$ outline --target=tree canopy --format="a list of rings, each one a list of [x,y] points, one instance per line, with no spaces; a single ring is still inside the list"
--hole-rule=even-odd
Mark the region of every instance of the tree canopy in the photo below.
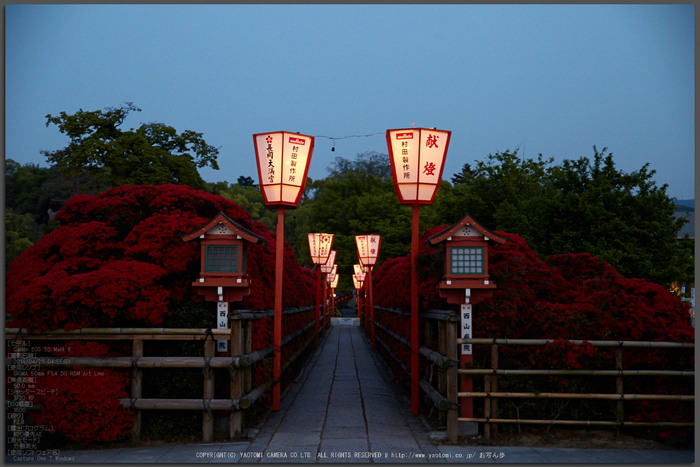
[[[489,228],[519,234],[542,259],[548,255],[586,252],[609,263],[626,277],[642,278],[663,285],[676,281],[692,282],[693,270],[692,243],[688,239],[677,241],[677,233],[687,220],[673,217],[675,203],[666,193],[667,185],[657,186],[652,179],[655,172],[646,164],[636,172],[626,173],[616,168],[612,153],[606,154],[606,148],[599,152],[594,146],[593,159],[564,160],[560,165],[554,165],[552,159],[546,160],[540,155],[537,159],[520,158],[516,152],[497,153],[477,162],[473,170],[467,167],[453,178],[455,185],[443,184],[433,206],[432,221],[436,224],[451,224],[468,212]]]
[[[174,128],[160,123],[143,123],[138,129],[125,131],[120,128],[129,114],[142,110],[128,102],[121,107],[95,111],[80,110],[72,115],[62,112],[57,116],[47,115],[47,127],[51,124],[57,125],[60,132],[70,137],[70,144],[61,150],[42,151],[50,164],[56,164],[65,174],[71,174],[80,169],[88,169],[110,186],[145,184],[156,185],[169,183],[188,185],[197,189],[203,189],[205,184],[196,169],[208,166],[218,170],[217,157],[219,149],[206,143],[201,133],[188,130],[178,134]]]

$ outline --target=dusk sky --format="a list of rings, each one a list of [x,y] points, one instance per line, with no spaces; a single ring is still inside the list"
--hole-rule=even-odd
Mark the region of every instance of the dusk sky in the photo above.
[[[352,159],[366,150],[387,154],[385,130],[410,127],[435,127],[453,132],[442,178],[448,180],[466,164],[485,159],[488,154],[519,148],[519,156],[554,158],[555,162],[593,156],[593,146],[613,153],[617,168],[630,173],[649,163],[658,185],[668,184],[667,194],[680,199],[695,198],[695,94],[694,5],[87,5],[24,5],[5,5],[6,158],[48,166],[40,151],[64,148],[69,140],[54,125],[46,126],[46,115],[98,110],[131,102],[143,111],[131,114],[122,129],[137,128],[141,123],[156,122],[201,133],[208,143],[219,148],[219,170],[201,169],[204,180],[234,182],[242,175],[258,180],[252,134],[271,131],[293,131],[317,137],[308,176],[323,179],[336,156]]]

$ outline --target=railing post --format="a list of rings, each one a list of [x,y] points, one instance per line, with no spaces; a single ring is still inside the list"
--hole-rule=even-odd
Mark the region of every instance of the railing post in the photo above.
[[[487,396],[484,400],[484,417],[489,420],[491,416],[491,397]],[[491,375],[486,374],[488,375],[484,375],[484,390],[488,395],[491,391]],[[484,425],[484,439],[490,440],[491,436],[491,423],[487,421]]]
[[[491,347],[491,365],[492,369],[497,370],[498,368],[498,345],[494,343]],[[497,418],[498,398],[492,398],[491,401],[490,418]],[[498,392],[498,376],[494,374],[491,379],[491,392]],[[494,423],[491,426],[491,434],[494,438],[497,434],[498,428],[498,424]]]
[[[249,320],[245,320],[243,323],[244,336],[243,353],[248,354],[252,352],[252,338],[253,322]],[[243,375],[244,393],[250,392],[252,388],[252,368],[249,366],[243,370]]]
[[[622,370],[622,347],[615,347],[615,366],[618,371]],[[622,422],[624,418],[623,409],[623,402],[621,398],[616,405],[616,419],[618,422]],[[620,375],[616,377],[616,389],[617,393],[621,396],[623,395],[623,379],[620,373]],[[616,433],[619,435],[621,432],[621,428],[619,425],[616,429]]]
[[[443,355],[447,355],[446,328],[445,322],[437,321],[438,337],[438,352]],[[438,372],[438,391],[442,394],[446,394],[447,382],[447,372],[450,369]],[[438,418],[439,416],[439,422],[441,426],[446,423],[446,415],[444,411],[439,411]]]
[[[131,393],[131,399],[138,399],[142,397],[143,371],[139,370],[137,364],[132,370]],[[136,443],[140,441],[141,433],[141,410],[136,409],[135,418],[132,427],[132,443]],[[137,358],[143,356],[143,339],[133,339],[132,354],[136,362]]]
[[[213,412],[205,405],[203,412],[203,442],[213,442]],[[206,399],[210,400],[214,398],[214,372],[212,368],[204,367],[204,386],[203,397],[205,401],[202,402],[206,403]],[[215,340],[206,338],[205,343],[205,359],[213,357],[215,352]]]
[[[447,412],[447,435],[450,440],[454,442],[458,442],[458,413],[459,409],[458,388],[458,358],[457,351],[458,347],[457,342],[458,334],[459,320],[451,320],[446,322],[446,332],[445,336],[446,346],[446,354],[451,363],[450,367],[446,370],[447,374],[446,382],[447,386],[447,398],[450,403],[450,408]]]
[[[230,322],[231,329],[230,340],[231,357],[241,355],[242,338],[241,333],[241,319],[235,319]],[[243,380],[241,369],[232,369],[230,387],[230,396],[232,401],[241,399]],[[240,439],[242,428],[242,414],[240,410],[230,410],[230,439],[235,440]]]

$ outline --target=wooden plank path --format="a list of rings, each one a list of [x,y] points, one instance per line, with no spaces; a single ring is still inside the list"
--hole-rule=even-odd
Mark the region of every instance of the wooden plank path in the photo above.
[[[290,387],[282,401],[280,411],[275,413],[264,425],[239,462],[413,462],[442,461],[438,448],[431,443],[421,422],[401,399],[383,364],[372,351],[360,328],[355,326],[334,326],[294,384]]]

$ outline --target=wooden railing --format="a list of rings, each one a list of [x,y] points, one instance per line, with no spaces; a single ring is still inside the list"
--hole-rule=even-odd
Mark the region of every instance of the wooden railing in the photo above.
[[[484,438],[489,439],[494,424],[503,423],[560,425],[570,425],[630,427],[640,426],[681,427],[695,426],[693,422],[649,421],[624,421],[624,402],[645,400],[664,401],[694,401],[694,395],[628,394],[624,392],[624,378],[634,376],[664,376],[685,378],[695,376],[694,370],[624,370],[622,348],[660,348],[694,349],[694,343],[634,341],[592,341],[572,340],[567,342],[576,345],[586,343],[595,347],[615,347],[615,368],[610,370],[562,369],[500,369],[498,363],[499,345],[541,346],[554,343],[554,339],[457,339],[457,344],[491,345],[491,369],[459,369],[458,374],[474,375],[484,375],[484,391],[476,392],[459,392],[459,397],[484,398],[484,417],[476,418],[458,418],[459,421],[484,423]],[[506,419],[498,418],[497,413],[498,400],[503,398],[562,399],[610,400],[617,401],[615,409],[615,420],[606,420]],[[498,392],[498,377],[505,376],[582,376],[615,377],[616,392],[607,394],[593,393],[523,392]]]
[[[626,377],[643,376],[695,377],[694,370],[677,371],[655,370],[624,370],[621,350],[626,347],[694,349],[693,343],[622,341],[585,341],[596,347],[615,347],[615,368],[608,370],[579,370],[545,369],[515,370],[498,368],[499,345],[544,345],[555,342],[551,339],[506,340],[502,339],[458,339],[459,317],[456,312],[443,310],[429,310],[419,314],[425,329],[425,343],[438,341],[438,351],[433,350],[421,345],[418,351],[430,367],[430,377],[419,382],[427,400],[432,401],[432,407],[438,409],[441,424],[446,421],[448,438],[456,442],[458,434],[458,422],[483,422],[484,437],[488,439],[494,434],[498,423],[523,423],[555,425],[616,426],[650,426],[681,427],[694,426],[694,422],[652,421],[624,421],[624,402],[645,400],[664,401],[694,401],[694,394],[663,395],[655,394],[625,394],[623,382]],[[609,400],[616,401],[615,420],[599,420],[503,419],[497,417],[498,400],[503,398],[566,399]],[[498,377],[513,376],[559,375],[572,377],[585,375],[615,379],[616,392],[611,394],[548,392],[498,392]],[[408,338],[392,330],[382,319],[382,313],[390,313],[396,317],[388,322],[396,322],[399,316],[407,318],[409,314],[401,310],[374,306],[375,321],[371,320],[372,313],[365,312],[365,331],[370,337],[372,328],[377,330],[374,338],[380,348],[386,350],[392,362],[409,376],[411,372],[406,363],[392,352],[387,339],[391,339],[410,350],[411,346]],[[491,369],[458,369],[458,347],[465,343],[491,346],[490,359]],[[484,400],[484,417],[460,418],[458,414],[459,401],[465,398],[479,398]],[[458,375],[484,375],[484,391],[458,392]],[[566,341],[576,345],[584,341]],[[437,387],[432,381],[437,379]]]
[[[230,414],[230,439],[237,439],[242,432],[242,411],[252,406],[277,381],[269,380],[252,389],[252,367],[274,353],[272,346],[252,351],[252,329],[254,320],[274,316],[274,310],[264,311],[237,310],[230,313],[230,329],[130,328],[88,328],[72,331],[52,331],[29,333],[23,329],[5,329],[6,340],[132,340],[132,356],[118,357],[37,357],[29,359],[21,357],[6,358],[6,369],[21,362],[44,367],[131,368],[131,398],[119,400],[121,407],[135,411],[136,418],[133,425],[132,441],[139,441],[141,434],[141,410],[203,410],[203,442],[213,441],[213,410],[228,410]],[[143,370],[154,368],[202,368],[204,385],[202,398],[182,399],[154,399],[142,397],[143,381]],[[172,357],[144,356],[144,340],[186,340],[204,341],[204,357]],[[315,306],[283,310],[283,316],[311,311],[312,320],[282,339],[282,347],[305,335],[309,335],[296,352],[287,358],[282,367],[282,374],[315,340],[313,311]],[[216,399],[214,395],[214,368],[228,368],[231,378],[229,399]],[[231,357],[215,357],[215,340],[227,340],[230,344]]]

